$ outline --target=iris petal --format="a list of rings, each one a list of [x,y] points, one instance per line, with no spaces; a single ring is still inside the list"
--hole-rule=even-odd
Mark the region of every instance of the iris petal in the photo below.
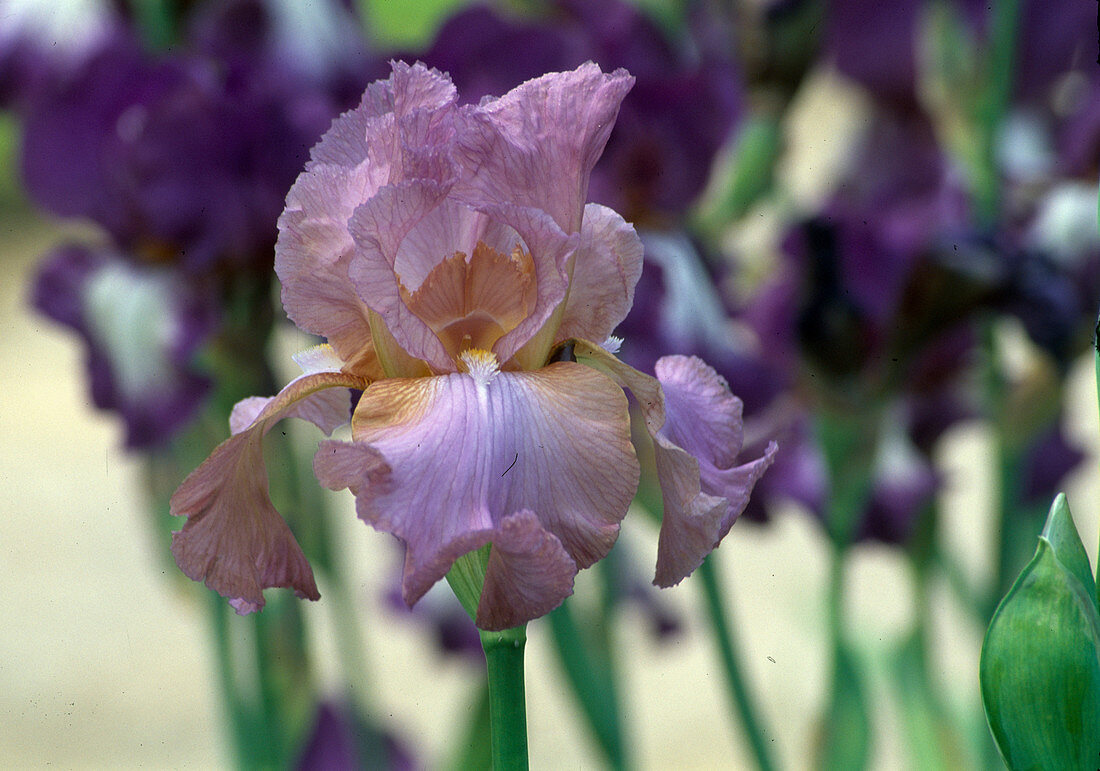
[[[268,493],[262,443],[263,436],[281,418],[294,413],[318,423],[326,431],[346,420],[351,407],[347,388],[366,388],[366,380],[341,372],[323,372],[301,376],[264,404],[251,423],[224,442],[185,480],[170,499],[170,514],[189,518],[183,528],[172,536],[172,551],[181,570],[193,580],[200,580],[223,596],[242,614],[258,610],[264,605],[263,588],[292,587],[298,596],[315,600],[320,598],[311,568],[287,524],[273,506]],[[237,414],[238,428],[243,414],[254,410],[258,403],[248,400]],[[335,401],[325,389],[339,389]]]
[[[733,465],[741,447],[741,405],[715,371],[696,357],[666,356],[657,362],[659,380],[639,372],[590,341],[574,341],[576,358],[605,372],[633,394],[643,414],[653,445],[657,472],[662,491],[663,514],[654,584],[664,587],[675,585],[692,573],[723,538],[746,505],[754,484],[771,464],[778,449],[772,441],[761,458],[740,466]]]
[[[481,382],[465,373],[418,379],[390,379],[373,384],[363,395],[353,419],[354,443],[324,442],[315,459],[315,471],[322,484],[334,488],[349,487],[356,494],[358,515],[377,529],[393,533],[407,545],[402,594],[411,605],[447,572],[455,558],[490,541],[500,546],[493,582],[511,581],[524,597],[524,621],[550,609],[569,593],[560,579],[563,553],[572,564],[569,576],[608,554],[637,485],[639,470],[629,435],[629,418],[624,394],[608,377],[575,363],[562,362],[535,372],[500,372]],[[528,518],[532,515],[563,551],[535,531]],[[484,618],[514,618],[508,611],[485,608]],[[505,586],[494,584],[497,596],[505,596]]]

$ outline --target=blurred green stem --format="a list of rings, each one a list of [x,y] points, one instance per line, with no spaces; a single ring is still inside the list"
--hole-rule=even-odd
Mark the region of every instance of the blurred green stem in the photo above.
[[[260,737],[248,709],[240,695],[235,678],[229,621],[232,611],[222,598],[214,592],[204,590],[204,596],[209,610],[214,641],[214,649],[221,696],[226,715],[237,767],[242,769],[250,767],[258,756],[252,745]]]
[[[132,0],[131,5],[141,31],[143,41],[148,48],[153,51],[163,51],[169,48],[174,41],[175,33],[175,3],[171,0]]]
[[[1095,383],[1097,396],[1098,409],[1100,407],[1100,318],[1098,318],[1094,334]],[[1096,580],[1098,588],[1098,598],[1100,598],[1100,558],[1098,558],[1096,568]],[[1098,210],[1098,222],[1100,222],[1100,210]],[[1100,207],[1100,198],[1098,198],[1098,207]]]
[[[615,769],[628,768],[624,743],[622,739],[621,720],[618,704],[616,684],[607,657],[598,654],[593,642],[582,635],[574,615],[571,601],[567,599],[562,605],[547,615],[556,649],[567,677],[580,703],[582,711],[598,744],[604,752],[611,767]]]
[[[524,771],[529,768],[528,753],[524,675],[524,649],[526,641],[525,625],[497,632],[479,631],[486,660],[490,702],[491,750],[494,771]]]
[[[859,665],[845,638],[844,599],[844,573],[848,550],[856,535],[872,490],[880,411],[865,400],[862,404],[855,401],[821,409],[817,418],[818,440],[823,452],[831,487],[825,514],[825,524],[833,544],[826,601],[829,636],[833,650],[832,701],[825,719],[822,751],[819,760],[822,768],[860,769],[865,767],[869,756],[870,722],[866,709]]]
[[[446,766],[451,771],[473,771],[477,769],[490,769],[492,764],[490,734],[490,708],[488,682],[483,682],[478,690],[471,708],[470,718],[462,738],[455,747],[455,754]]]
[[[991,226],[998,220],[1000,205],[1000,179],[996,155],[997,144],[1004,119],[1010,103],[1014,72],[1014,66],[1021,0],[998,0],[991,5],[989,55],[987,61],[988,78],[978,107],[978,118],[982,141],[983,163],[986,172],[976,190],[977,217],[980,225]]]
[[[741,728],[747,739],[758,768],[762,771],[769,771],[774,768],[768,749],[766,737],[768,732],[757,714],[748,684],[741,671],[736,653],[737,647],[732,625],[729,620],[729,604],[726,600],[712,552],[702,563],[697,573],[702,584],[707,609],[727,683],[727,690],[734,713],[740,720]]]

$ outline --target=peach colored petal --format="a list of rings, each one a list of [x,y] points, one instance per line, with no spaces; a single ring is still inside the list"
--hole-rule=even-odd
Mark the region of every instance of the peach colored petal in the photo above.
[[[446,197],[449,187],[434,180],[417,179],[383,187],[375,196],[357,209],[348,224],[358,247],[349,265],[348,276],[360,299],[378,315],[401,348],[413,357],[425,361],[437,372],[454,371],[455,365],[447,351],[428,325],[409,309],[402,298],[402,284],[395,266],[401,244],[410,234]],[[433,266],[455,252],[451,247],[445,252],[424,256]]]
[[[574,343],[575,358],[605,372],[633,394],[643,414],[648,433],[653,440],[654,456],[662,491],[663,513],[655,581],[658,586],[672,586],[691,574],[724,537],[748,501],[753,486],[774,459],[778,447],[772,441],[762,458],[740,466],[733,465],[741,447],[741,405],[714,370],[695,357],[665,357],[657,362],[661,381],[630,368],[597,344],[579,340]]]
[[[492,349],[502,363],[514,359],[522,369],[533,370],[543,366],[553,346],[565,307],[574,257],[579,239],[577,235],[567,236],[546,213],[532,209],[508,205],[497,205],[484,209],[493,219],[507,224],[523,238],[522,248],[533,257],[535,302],[529,314],[512,329],[499,339]]]
[[[377,529],[396,534],[407,545],[403,593],[410,605],[447,572],[456,557],[487,542],[501,542],[496,571],[514,581],[514,590],[525,594],[524,608],[556,604],[568,593],[560,579],[563,562],[554,542],[534,531],[525,515],[508,531],[506,519],[527,510],[574,564],[569,575],[605,556],[617,537],[618,525],[636,489],[639,468],[629,439],[629,419],[623,392],[604,375],[574,363],[558,363],[535,372],[497,372],[478,377],[462,374],[416,379],[389,379],[373,384],[362,396],[353,419],[353,443],[324,442],[315,459],[315,472],[328,487],[350,487],[356,495],[358,515]],[[510,614],[487,610],[482,618],[514,618]],[[494,593],[511,591],[494,581]]]
[[[193,580],[200,580],[230,600],[240,614],[259,610],[264,604],[263,589],[269,587],[290,587],[300,596],[316,600],[319,596],[311,569],[288,526],[272,505],[269,495],[261,440],[272,425],[305,402],[314,401],[311,407],[300,414],[326,427],[342,419],[337,401],[315,398],[325,389],[336,389],[343,396],[342,421],[346,421],[351,406],[347,388],[366,388],[366,380],[344,373],[325,372],[299,377],[271,400],[266,401],[253,423],[218,446],[206,460],[186,478],[170,499],[170,514],[189,518],[181,530],[173,534],[171,550],[181,570]]]
[[[490,350],[501,336],[515,327],[534,310],[535,302],[534,271],[531,256],[517,247],[508,256],[479,242],[470,256],[460,252],[438,264],[414,293],[402,292],[404,302],[415,315],[429,325],[454,359],[462,352],[471,348]]]

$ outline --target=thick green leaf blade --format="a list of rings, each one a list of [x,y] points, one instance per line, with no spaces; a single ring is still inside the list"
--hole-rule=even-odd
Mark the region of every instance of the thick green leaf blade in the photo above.
[[[1059,563],[1080,582],[1088,597],[1096,598],[1096,587],[1087,555],[1071,515],[1065,493],[1059,493],[1052,505],[1041,536],[1049,542]]]

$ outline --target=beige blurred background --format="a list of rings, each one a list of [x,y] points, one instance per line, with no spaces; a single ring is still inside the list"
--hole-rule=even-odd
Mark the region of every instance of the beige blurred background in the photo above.
[[[0,310],[0,576],[0,766],[8,768],[212,768],[231,764],[223,731],[204,605],[169,572],[163,558],[170,536],[154,529],[144,511],[137,462],[121,450],[121,431],[113,418],[92,409],[77,339],[27,308],[27,288],[37,257],[61,236],[8,193],[0,204],[0,255],[5,269]],[[769,737],[781,768],[806,768],[812,751],[816,721],[826,697],[828,658],[825,624],[826,544],[814,522],[793,509],[765,528],[739,523],[718,551],[747,673],[773,735]],[[630,739],[639,768],[741,768],[751,762],[727,710],[721,671],[705,631],[697,587],[689,581],[663,593],[687,621],[684,634],[658,645],[640,619],[627,616],[617,630]],[[430,768],[440,763],[455,738],[447,726],[463,726],[479,674],[467,665],[441,657],[418,627],[396,621],[379,600],[395,559],[387,539],[356,521],[349,496],[333,498],[347,512],[343,519],[359,601],[363,603],[371,685],[379,712]],[[884,547],[858,547],[848,573],[852,638],[873,664],[870,680],[877,729],[873,768],[905,768],[885,661],[912,624],[912,585],[903,557]],[[978,585],[988,582],[992,523],[985,497],[990,487],[987,431],[969,423],[953,431],[944,444],[946,545]],[[550,651],[547,632],[538,620],[530,625],[527,669],[532,768],[580,769],[601,767]],[[951,705],[962,714],[977,701],[976,666],[982,631],[964,617],[945,586],[936,586],[935,672]],[[1070,503],[1087,549],[1095,561],[1100,500],[1096,458],[1099,433],[1091,361],[1081,361],[1071,377],[1070,437],[1093,454],[1068,485]],[[630,516],[623,536],[635,542],[648,565],[655,554],[655,533]],[[323,598],[306,609],[322,651],[331,646],[325,626],[330,609]],[[336,657],[323,655],[320,676],[334,688],[342,674],[326,668]]]

